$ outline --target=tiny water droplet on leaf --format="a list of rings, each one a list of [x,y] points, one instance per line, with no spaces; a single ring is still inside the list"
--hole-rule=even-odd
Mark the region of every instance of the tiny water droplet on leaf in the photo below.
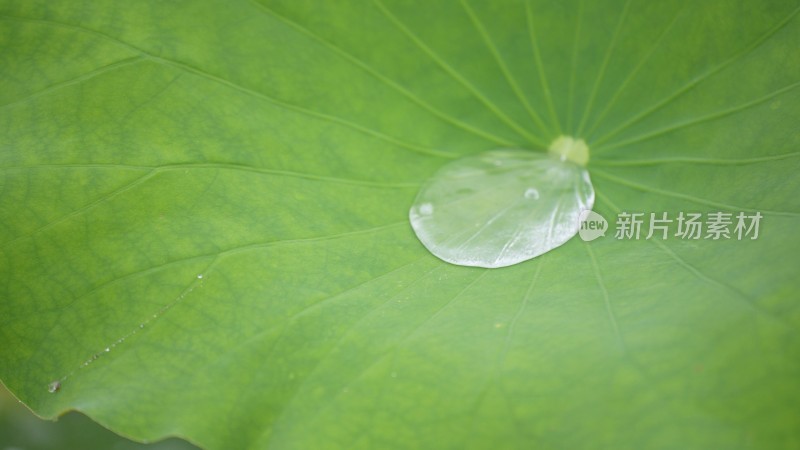
[[[56,392],[60,389],[61,385],[60,381],[54,381],[48,384],[48,390],[51,394]]]
[[[523,194],[526,198],[533,199],[535,200],[539,198],[539,193],[537,189],[533,188],[528,188]]]

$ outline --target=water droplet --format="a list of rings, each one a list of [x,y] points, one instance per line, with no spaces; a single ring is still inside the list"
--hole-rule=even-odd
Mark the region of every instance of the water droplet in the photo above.
[[[146,326],[144,325],[143,323],[139,325],[139,328],[142,329]]]
[[[428,216],[432,214],[434,209],[432,204],[430,203],[423,203],[419,208],[419,213],[422,215]]]
[[[60,389],[61,385],[60,381],[54,381],[48,384],[48,390],[51,394],[56,392]]]
[[[587,171],[572,158],[588,159],[588,151],[575,142],[567,142],[565,153],[549,154],[525,150],[496,150],[466,157],[447,163],[422,186],[409,213],[409,219],[417,237],[430,252],[441,259],[456,265],[498,268],[526,261],[562,245],[578,233],[579,225],[578,216],[584,210],[591,209],[594,203],[594,191]],[[497,159],[503,161],[503,170],[498,170],[494,163]],[[462,177],[465,170],[478,173],[469,177]]]
[[[110,352],[111,349],[108,347],[105,349],[105,352]]]
[[[199,279],[203,279],[203,274],[198,274],[197,277]]]
[[[539,198],[539,191],[535,188],[532,187],[527,189],[524,193],[524,197],[529,199],[538,200]]]

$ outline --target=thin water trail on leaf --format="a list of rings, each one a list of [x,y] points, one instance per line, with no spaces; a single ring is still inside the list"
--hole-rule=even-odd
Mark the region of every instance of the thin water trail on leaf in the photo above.
[[[64,375],[48,383],[48,391],[52,393],[58,392],[65,381],[73,376],[79,371],[88,367],[95,361],[108,354],[114,349],[138,333],[150,327],[165,314],[172,309],[198,288],[202,288],[209,278],[215,268],[225,257],[281,245],[292,245],[302,243],[319,242],[331,239],[351,237],[383,231],[406,226],[406,221],[372,228],[338,234],[302,239],[288,240],[242,245],[208,255],[204,255],[183,259],[186,261],[203,257],[211,259],[204,269],[197,273],[185,289],[174,299],[160,308],[126,333],[112,342],[102,347],[100,351],[94,353],[76,368]],[[145,273],[149,271],[141,271]]]
[[[184,290],[172,301],[163,306],[158,310],[125,334],[108,344],[99,351],[94,353],[73,370],[48,384],[48,392],[53,393],[58,392],[65,381],[72,377],[79,371],[85,369],[101,358],[107,355],[127,340],[131,338],[151,325],[179,303],[183,300],[196,289],[202,287],[207,275],[219,259],[217,254],[205,268],[203,272],[197,274]]]

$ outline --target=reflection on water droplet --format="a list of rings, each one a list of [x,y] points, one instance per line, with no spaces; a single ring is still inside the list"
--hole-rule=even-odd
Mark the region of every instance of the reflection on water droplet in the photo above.
[[[105,350],[105,352],[110,352],[110,348],[107,347]]]
[[[428,216],[432,214],[434,209],[432,204],[430,203],[423,203],[419,208],[419,213],[422,215]]]
[[[198,274],[197,277],[199,279],[203,279],[203,274]]]
[[[50,393],[54,393],[58,391],[60,389],[61,385],[62,384],[58,381],[52,381],[48,386],[48,390]]]
[[[539,199],[539,191],[535,188],[531,188],[533,187],[527,189],[524,193],[524,197],[527,198],[536,200]]]

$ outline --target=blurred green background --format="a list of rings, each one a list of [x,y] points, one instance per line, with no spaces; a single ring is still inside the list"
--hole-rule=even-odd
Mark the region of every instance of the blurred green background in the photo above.
[[[4,386],[0,383],[0,450],[64,450],[75,449],[86,450],[90,449],[127,450],[141,449],[156,450],[190,450],[198,448],[185,441],[173,438],[147,445],[136,443],[117,435],[93,421],[84,415],[73,411],[63,416],[56,422],[41,420],[17,400]]]

